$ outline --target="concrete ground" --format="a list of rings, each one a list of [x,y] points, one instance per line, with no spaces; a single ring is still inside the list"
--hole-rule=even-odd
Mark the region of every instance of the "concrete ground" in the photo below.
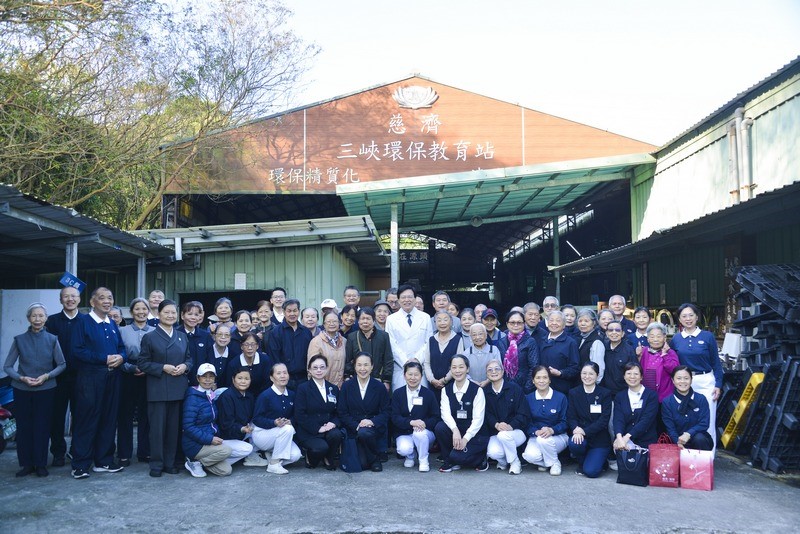
[[[555,477],[526,467],[519,477],[492,468],[484,474],[466,470],[446,474],[405,469],[401,461],[392,457],[382,473],[349,474],[289,465],[290,474],[283,476],[270,475],[262,468],[235,466],[232,477],[194,479],[183,469],[180,474],[149,478],[147,464],[136,463],[118,474],[95,473],[87,480],[72,480],[68,468],[51,468],[49,478],[15,478],[17,453],[12,449],[0,455],[0,531],[5,532],[233,532],[594,532],[794,532],[800,520],[799,492],[793,478],[770,476],[722,453],[717,460],[714,492],[647,487],[643,488],[615,484],[616,474],[609,472],[594,481],[574,474],[575,465],[565,466],[563,476]]]

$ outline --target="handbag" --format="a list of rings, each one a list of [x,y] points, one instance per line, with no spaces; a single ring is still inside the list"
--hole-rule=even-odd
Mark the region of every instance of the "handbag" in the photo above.
[[[713,489],[714,469],[714,455],[713,451],[707,451],[691,449],[682,449],[680,452],[680,466],[681,488],[710,491]]]
[[[648,469],[649,465],[649,450],[638,448],[629,450],[618,450],[616,454],[618,469],[617,483],[646,487],[648,485],[649,479]]]
[[[679,485],[680,467],[680,446],[672,444],[668,435],[662,434],[657,443],[650,445],[648,449],[650,457],[649,466],[649,482],[650,486],[677,488]]]
[[[342,454],[340,460],[340,465],[342,470],[348,473],[358,473],[362,471],[361,461],[360,460],[358,446],[356,438],[348,437],[344,439],[342,447]]]

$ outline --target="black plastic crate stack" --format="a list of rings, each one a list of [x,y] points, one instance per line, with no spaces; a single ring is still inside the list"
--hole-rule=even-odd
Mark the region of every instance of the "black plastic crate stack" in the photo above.
[[[749,453],[754,465],[777,472],[800,467],[800,361],[800,265],[743,266],[736,279],[743,289],[739,296],[743,308],[734,326],[739,328],[745,341],[741,357],[746,359],[749,368],[754,371],[761,370],[766,374],[756,401],[751,405],[745,430],[735,439],[735,452],[739,454]],[[730,420],[725,406],[720,406],[718,415]]]

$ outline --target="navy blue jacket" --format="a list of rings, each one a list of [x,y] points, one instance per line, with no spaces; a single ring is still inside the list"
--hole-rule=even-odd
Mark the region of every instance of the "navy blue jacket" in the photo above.
[[[624,368],[627,363],[637,363],[638,359],[632,346],[624,341],[621,341],[615,349],[611,349],[608,339],[605,342],[606,349],[604,358],[605,362],[605,369],[601,385],[610,391],[614,395],[621,391],[626,390],[628,386],[624,380]]]
[[[46,322],[45,327],[48,332],[57,336],[64,355],[68,371],[75,371],[76,362],[72,352],[72,339],[82,314],[78,313],[73,319],[69,319],[63,311],[49,316]]]
[[[516,382],[504,379],[500,394],[495,393],[491,382],[484,386],[485,408],[484,424],[490,435],[495,435],[499,432],[494,426],[500,422],[507,423],[515,430],[520,430],[527,432],[530,422],[530,409],[523,390]]]
[[[298,440],[303,440],[319,436],[319,427],[329,422],[334,423],[337,427],[341,427],[341,421],[338,416],[337,405],[340,398],[340,390],[335,384],[325,381],[326,398],[322,398],[314,381],[310,380],[300,384],[297,389],[295,397],[295,417],[293,421]],[[332,397],[335,401],[328,400],[328,396]]]
[[[673,443],[678,443],[678,437],[687,431],[691,437],[702,431],[708,431],[710,419],[710,411],[707,399],[702,395],[694,392],[692,400],[697,405],[694,409],[690,409],[685,415],[680,415],[679,410],[680,404],[673,393],[665,398],[661,405],[661,413],[663,422],[667,432]]]
[[[89,314],[80,315],[73,333],[71,351],[77,364],[77,369],[107,369],[107,356],[111,354],[119,354],[127,361],[126,351],[118,327],[114,321],[97,323]]]
[[[197,326],[191,334],[187,332],[184,325],[178,325],[176,330],[186,333],[189,347],[189,353],[191,357],[193,370],[198,369],[200,364],[208,362],[213,364],[214,362],[207,360],[207,347],[213,346],[213,341],[208,330]],[[193,386],[198,384],[197,380],[196,373],[189,373],[190,384]],[[225,371],[217,369],[220,377],[219,371]]]
[[[635,349],[640,346],[645,348],[650,346],[646,335],[639,337],[636,334],[636,330],[634,332],[626,335],[624,339]]]
[[[623,435],[630,434],[633,442],[637,445],[644,448],[657,441],[656,421],[659,409],[658,394],[649,388],[643,388],[641,409],[632,410],[628,394],[628,388],[616,394],[613,418],[614,433]]]
[[[419,419],[424,421],[427,430],[433,431],[440,418],[440,405],[432,391],[426,387],[419,385],[419,396],[422,400],[422,405],[414,405],[410,411],[408,410],[407,393],[407,386],[400,387],[393,392],[391,402],[391,420],[397,435],[409,435],[414,431],[409,422]]]
[[[593,393],[587,395],[582,384],[570,390],[568,397],[568,405],[567,420],[570,430],[579,427],[584,429],[587,446],[592,448],[603,447],[611,448],[612,444],[608,431],[608,426],[613,405],[612,394],[608,389],[596,385]],[[601,413],[592,413],[590,407],[594,404],[600,405]]]
[[[633,333],[637,330],[635,323],[631,320],[623,316],[620,321],[623,332],[623,337]]]
[[[184,452],[189,459],[194,459],[204,445],[211,445],[213,437],[219,436],[219,428],[217,424],[217,416],[216,399],[210,400],[205,392],[190,387],[187,390],[183,406],[183,431],[181,443]]]
[[[361,398],[358,379],[354,378],[343,383],[338,404],[338,413],[344,427],[350,437],[356,437],[358,424],[364,419],[371,419],[378,432],[388,427],[390,408],[389,396],[384,385],[376,379],[370,378],[364,399]]]
[[[536,392],[529,393],[526,397],[531,415],[531,422],[528,428],[528,435],[532,437],[539,430],[544,427],[551,427],[556,435],[567,433],[567,412],[568,404],[567,397],[562,393],[554,389],[551,385],[553,392],[552,399],[536,399]]]
[[[562,332],[557,338],[553,339],[545,338],[541,343],[539,360],[541,365],[548,367],[552,367],[562,372],[561,376],[551,378],[551,386],[556,390],[566,395],[573,386],[579,374],[579,356],[577,344],[573,338],[566,334],[566,332]]]
[[[712,332],[701,330],[698,335],[685,338],[680,332],[671,338],[670,345],[678,355],[680,363],[689,367],[692,372],[704,372],[713,371],[715,378],[715,387],[722,388],[723,370],[719,356],[717,343]]]
[[[229,386],[219,397],[216,402],[218,410],[218,419],[220,432],[220,436],[224,439],[229,439],[244,440],[245,434],[241,432],[241,428],[248,425],[252,422],[253,418],[255,403],[255,398],[252,393],[248,390],[243,393],[234,388]]]
[[[278,395],[271,387],[260,394],[256,400],[253,421],[255,425],[263,429],[268,429],[275,428],[275,420],[279,418],[293,419],[294,415],[294,406],[295,392],[286,388],[286,395]]]
[[[271,386],[270,372],[273,366],[273,362],[270,357],[264,354],[259,354],[259,363],[256,365],[243,365],[241,362],[241,356],[231,357],[230,352],[224,377],[225,383],[217,386],[224,387],[231,387],[233,377],[242,369],[249,369],[251,377],[251,384],[249,389],[256,397]]]
[[[306,367],[308,347],[313,337],[309,329],[298,322],[295,330],[284,321],[270,330],[269,339],[269,354],[273,361],[286,364],[291,377],[296,378],[300,377],[304,378],[308,375]]]

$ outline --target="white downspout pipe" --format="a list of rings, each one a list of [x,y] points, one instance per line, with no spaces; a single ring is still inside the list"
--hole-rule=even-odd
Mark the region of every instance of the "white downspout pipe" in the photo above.
[[[742,176],[743,186],[746,190],[746,199],[753,199],[753,182],[751,166],[751,149],[748,129],[754,124],[753,118],[745,118],[742,122],[740,128],[742,160]]]
[[[744,118],[744,107],[737,107],[734,113],[735,131],[737,138],[737,167],[739,179],[737,183],[740,188],[744,187],[743,186],[741,178],[743,176],[742,161],[742,142],[740,138],[738,138],[742,129],[742,122]],[[741,189],[740,190],[740,200],[747,200],[747,195],[741,195]]]
[[[729,145],[728,149],[729,155],[729,175],[732,175],[735,187],[730,193],[733,195],[733,205],[736,205],[740,203],[741,186],[738,166],[737,129],[736,121],[732,120],[728,125],[728,139]]]

